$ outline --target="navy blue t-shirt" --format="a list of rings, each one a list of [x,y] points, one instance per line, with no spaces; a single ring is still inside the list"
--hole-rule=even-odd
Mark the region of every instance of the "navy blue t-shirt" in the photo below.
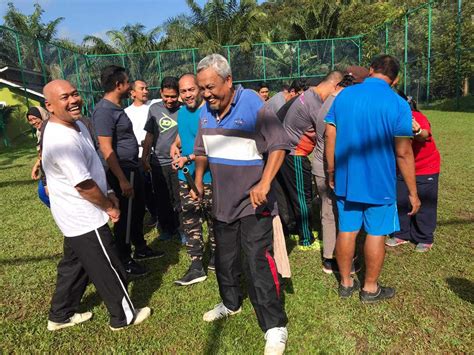
[[[349,201],[379,205],[390,204],[396,202],[396,178],[395,137],[412,137],[412,115],[408,103],[395,93],[385,81],[377,78],[368,78],[363,83],[346,88],[337,96],[325,120],[327,124],[335,125],[337,131],[335,153],[335,194]]]
[[[96,136],[112,137],[112,147],[118,159],[120,166],[126,168],[138,168],[138,143],[133,131],[133,124],[125,112],[124,109],[103,98],[95,107],[91,117]]]

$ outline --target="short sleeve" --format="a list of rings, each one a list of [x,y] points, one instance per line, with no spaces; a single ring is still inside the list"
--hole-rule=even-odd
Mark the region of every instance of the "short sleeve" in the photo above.
[[[114,116],[111,112],[106,112],[108,111],[99,108],[94,112],[92,117],[95,134],[98,136],[112,137],[115,134],[116,124]]]
[[[202,135],[202,131],[201,118],[199,120],[197,133],[195,138],[194,147],[194,154],[197,156],[202,156],[206,155],[206,153],[205,149]]]
[[[325,117],[324,122],[331,125],[336,126],[336,116],[335,112],[337,103],[338,102],[338,98],[336,96],[336,98],[332,104],[326,116]]]
[[[50,160],[61,170],[73,187],[84,181],[92,179],[89,171],[87,168],[87,161],[81,146],[77,141],[72,142],[68,141],[69,142],[59,142],[55,144],[54,150],[49,151],[48,155]]]
[[[261,145],[259,144],[258,148],[260,153],[270,153],[276,150],[283,150],[290,151],[290,140],[282,124],[276,115],[265,105],[258,113],[256,126],[256,130],[262,137],[265,144]]]
[[[149,110],[147,120],[144,127],[144,130],[149,133],[154,134],[155,122],[154,117],[151,112],[151,110]]]
[[[412,112],[407,102],[403,100],[400,100],[399,113],[396,124],[395,128],[394,137],[413,137],[412,126]]]

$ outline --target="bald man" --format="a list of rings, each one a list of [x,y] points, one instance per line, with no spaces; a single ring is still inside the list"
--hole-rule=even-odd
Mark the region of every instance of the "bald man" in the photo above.
[[[119,330],[129,325],[141,323],[151,314],[150,308],[135,309],[128,295],[125,270],[118,256],[108,224],[109,219],[115,223],[121,218],[117,199],[112,191],[108,190],[105,173],[88,130],[79,120],[81,116],[82,100],[76,88],[64,80],[56,80],[47,84],[44,88],[47,109],[52,115],[44,129],[41,142],[43,166],[48,179],[52,215],[64,236],[64,255],[58,265],[56,288],[52,298],[47,329],[53,331],[88,321],[92,316],[91,312],[77,313],[81,299],[90,279],[104,301],[110,314],[110,329]]]

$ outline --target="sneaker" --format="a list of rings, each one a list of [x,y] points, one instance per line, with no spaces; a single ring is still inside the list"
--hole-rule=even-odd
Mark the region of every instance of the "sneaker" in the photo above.
[[[339,284],[338,291],[340,298],[348,298],[352,296],[353,292],[359,290],[360,288],[360,283],[357,279],[353,279],[353,285],[349,287],[346,287],[341,284]]]
[[[373,293],[362,290],[360,292],[360,300],[364,303],[374,303],[387,299],[393,298],[395,295],[395,289],[390,287],[384,287],[379,285],[377,291]]]
[[[400,245],[410,243],[407,241],[399,238],[393,237],[391,237],[386,240],[385,245],[389,246],[390,247],[395,247]]]
[[[431,250],[433,244],[422,243],[418,243],[415,248],[415,251],[420,253],[427,252],[430,250]]]
[[[144,220],[144,225],[147,227],[155,227],[157,224],[158,220],[156,216],[150,215],[149,215],[147,219]]]
[[[289,239],[293,241],[298,242],[299,238],[298,234],[290,234],[289,237]]]
[[[185,275],[180,279],[176,280],[174,283],[181,286],[186,286],[205,281],[207,278],[207,276],[205,272],[201,267],[201,269],[189,268]]]
[[[129,261],[125,263],[124,267],[126,272],[128,276],[134,277],[138,277],[147,275],[149,272],[149,270],[132,259],[129,260]]]
[[[115,327],[109,326],[112,331],[118,331],[132,325],[137,325],[141,323],[148,318],[151,314],[151,308],[147,307],[142,307],[144,308],[136,309],[135,314],[135,316],[132,322],[128,325],[120,327]]]
[[[298,244],[297,249],[301,251],[309,251],[313,250],[320,251],[321,249],[321,242],[317,239],[316,239],[309,245],[304,245]]]
[[[241,312],[241,307],[235,311],[233,311],[227,308],[223,303],[219,303],[211,310],[207,312],[203,315],[203,320],[207,322],[211,322],[214,321],[233,315],[237,314]]]
[[[266,343],[264,353],[264,355],[279,355],[283,354],[285,349],[288,336],[288,332],[286,327],[276,327],[268,330],[265,334]]]
[[[324,259],[323,262],[323,272],[327,273],[328,274],[339,273],[338,265],[336,260],[334,259]],[[353,261],[350,274],[353,275],[360,271],[361,268],[359,263],[357,262],[357,258],[354,258]]]
[[[166,254],[163,251],[157,250],[156,251],[147,246],[146,247],[140,250],[135,250],[134,255],[134,259],[139,260],[153,259],[162,257]]]
[[[83,313],[76,313],[66,321],[64,322],[55,322],[48,320],[47,329],[50,331],[55,331],[64,328],[76,325],[89,320],[92,318],[92,312],[87,312]]]
[[[209,260],[208,267],[208,272],[209,270],[211,271],[215,271],[215,255],[212,255]]]

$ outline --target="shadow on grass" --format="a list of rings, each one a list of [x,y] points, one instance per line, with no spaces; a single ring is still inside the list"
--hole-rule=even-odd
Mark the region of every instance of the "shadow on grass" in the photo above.
[[[14,165],[4,165],[0,166],[0,170],[7,170],[15,168],[20,168],[28,165],[26,164],[18,164]]]
[[[474,282],[463,278],[450,277],[446,279],[446,281],[449,287],[459,298],[472,304],[474,303]]]
[[[59,253],[57,254],[45,256],[40,256],[22,257],[10,259],[0,259],[0,265],[10,265],[10,266],[23,264],[30,263],[34,263],[39,261],[50,260],[54,260],[58,259],[58,260],[62,257],[63,253]]]
[[[178,242],[173,240],[161,242],[159,242],[156,237],[149,246],[153,249],[158,250],[162,250],[166,253],[163,257],[140,262],[150,269],[149,275],[131,280],[132,286],[130,293],[132,301],[140,307],[148,305],[153,294],[162,284],[163,276],[168,270],[171,265],[176,265],[179,261],[179,252],[182,245]]]
[[[207,339],[203,353],[204,354],[217,354],[219,350],[220,344],[221,333],[222,333],[225,326],[226,319],[220,319],[222,320],[215,321],[212,323],[212,327],[208,333]]]
[[[448,219],[450,220],[440,221],[436,224],[439,226],[460,225],[467,225],[474,224],[474,219]]]
[[[33,181],[35,180],[30,179],[26,180],[19,180],[1,181],[0,184],[0,188],[5,187],[26,186],[24,185],[33,185],[38,182]]]

